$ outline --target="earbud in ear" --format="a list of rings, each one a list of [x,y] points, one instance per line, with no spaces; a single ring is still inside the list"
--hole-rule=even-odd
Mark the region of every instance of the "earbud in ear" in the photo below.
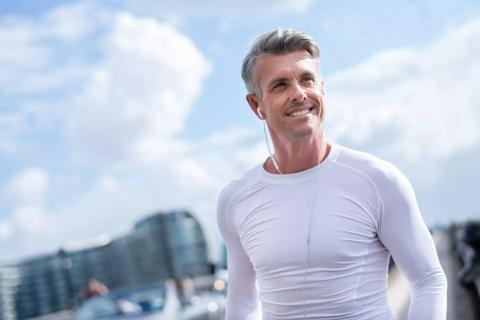
[[[258,115],[261,120],[265,120],[264,119],[261,107],[258,107],[257,112]]]

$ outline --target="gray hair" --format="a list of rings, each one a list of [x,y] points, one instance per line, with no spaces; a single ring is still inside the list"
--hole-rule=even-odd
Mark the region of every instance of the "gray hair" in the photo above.
[[[284,29],[278,28],[271,31],[260,34],[253,43],[249,52],[244,59],[242,66],[241,74],[248,92],[252,93],[256,92],[256,84],[254,80],[254,76],[256,58],[263,55],[273,54],[277,55],[286,54],[298,51],[307,51],[311,57],[319,61],[320,51],[319,47],[311,37],[305,33],[296,31],[292,29]]]

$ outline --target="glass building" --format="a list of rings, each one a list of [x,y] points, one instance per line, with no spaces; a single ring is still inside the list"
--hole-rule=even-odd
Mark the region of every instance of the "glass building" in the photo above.
[[[19,282],[14,295],[15,299],[16,315],[18,319],[27,319],[38,315],[47,314],[73,306],[73,302],[68,294],[68,279],[61,258],[57,255],[46,255],[26,260],[18,264],[19,278]]]
[[[210,272],[210,264],[208,260],[206,239],[198,221],[187,211],[173,211],[156,213],[138,222],[130,233],[120,238],[102,241],[88,247],[69,251],[61,249],[55,254],[41,256],[22,261],[15,267],[0,269],[0,294],[0,320],[26,319],[71,308],[79,303],[79,294],[91,279],[96,279],[111,289],[149,284],[163,281],[167,278],[179,279],[186,277],[194,277],[206,275]],[[2,280],[8,274],[11,280],[7,290],[2,288],[8,285]],[[4,270],[17,270],[12,279],[12,271],[6,274]]]
[[[159,252],[159,255],[147,255],[170,262],[165,265],[166,269],[162,270],[169,278],[192,277],[208,274],[209,270],[209,263],[207,257],[207,247],[205,237],[197,220],[189,213],[185,211],[173,212],[175,213],[153,215],[141,221],[135,225],[135,233],[145,241],[144,248],[153,252]],[[158,265],[159,261],[150,260],[143,263],[144,271],[148,273],[152,271],[152,266]]]
[[[12,320],[16,319],[15,305],[14,296],[15,289],[19,281],[18,276],[18,272],[16,267],[9,266],[0,264],[0,320]]]

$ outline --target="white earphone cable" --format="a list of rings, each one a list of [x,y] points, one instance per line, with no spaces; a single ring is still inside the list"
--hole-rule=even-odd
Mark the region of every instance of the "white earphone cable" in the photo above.
[[[303,304],[304,314],[304,319],[306,319],[306,299],[305,288],[307,280],[310,263],[310,246],[312,218],[314,209],[312,204],[305,193],[297,186],[292,182],[282,173],[280,169],[277,161],[274,155],[271,150],[269,140],[267,135],[266,122],[263,118],[263,129],[268,151],[273,164],[276,170],[280,175],[284,181],[300,194],[305,200],[310,210],[308,222],[307,241],[307,254],[305,268],[302,290],[302,294],[304,298]],[[324,139],[322,135],[320,150],[322,150]],[[319,158],[317,165],[319,164],[321,159]]]

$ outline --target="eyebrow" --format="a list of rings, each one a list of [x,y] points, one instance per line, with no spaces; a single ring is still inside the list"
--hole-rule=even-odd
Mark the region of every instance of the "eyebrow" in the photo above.
[[[306,71],[302,73],[301,76],[302,77],[307,76],[311,76],[315,78],[315,73],[308,71]]]
[[[267,86],[269,89],[273,88],[276,84],[289,81],[289,78],[287,77],[280,77],[282,78],[277,78],[270,81]],[[301,77],[310,76],[314,78],[316,78],[315,73],[308,71],[306,71],[301,74]]]

